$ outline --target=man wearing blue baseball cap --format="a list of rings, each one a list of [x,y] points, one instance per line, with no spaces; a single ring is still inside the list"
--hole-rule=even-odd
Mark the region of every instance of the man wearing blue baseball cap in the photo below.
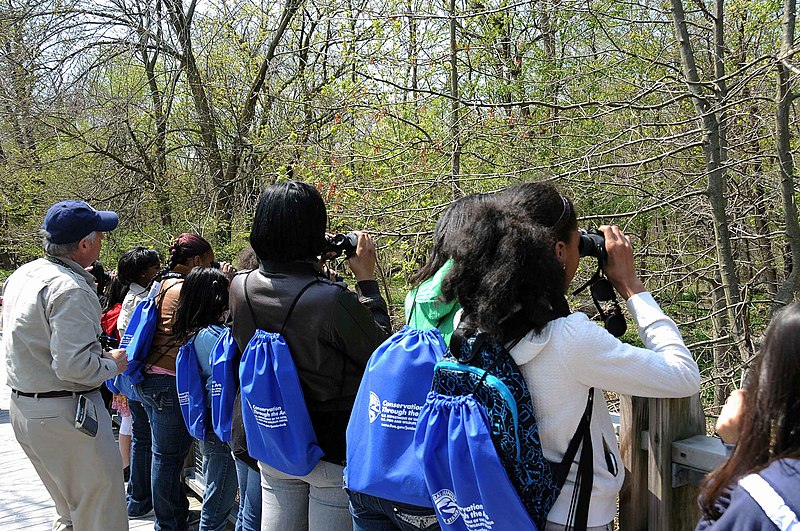
[[[41,228],[45,256],[22,266],[9,277],[3,288],[3,341],[7,362],[7,383],[12,389],[10,415],[15,435],[54,501],[57,514],[52,530],[128,530],[121,459],[113,436],[110,419],[98,390],[104,381],[124,371],[128,363],[124,349],[104,351],[99,342],[101,309],[96,294],[94,278],[84,269],[99,257],[104,232],[117,228],[118,216],[113,212],[96,210],[83,201],[61,201],[49,208]]]

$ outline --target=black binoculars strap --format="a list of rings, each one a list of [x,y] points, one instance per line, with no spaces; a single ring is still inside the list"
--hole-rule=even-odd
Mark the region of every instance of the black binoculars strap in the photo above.
[[[579,447],[581,447],[581,453],[577,471],[575,484],[570,507],[567,528],[582,531],[586,531],[588,520],[588,512],[593,482],[593,454],[590,427],[593,409],[594,388],[589,388],[586,407],[576,430],[569,444],[563,459],[560,463],[553,465],[554,479],[559,487],[563,487]]]

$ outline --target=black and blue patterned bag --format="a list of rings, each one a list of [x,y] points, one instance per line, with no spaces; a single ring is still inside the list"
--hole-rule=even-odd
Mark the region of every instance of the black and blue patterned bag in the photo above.
[[[456,329],[444,360],[435,366],[431,396],[447,397],[471,396],[485,409],[492,440],[503,467],[530,517],[539,529],[543,529],[549,512],[559,495],[579,447],[582,446],[574,501],[574,529],[585,529],[592,484],[593,469],[591,439],[589,428],[593,403],[593,389],[590,389],[586,409],[561,463],[551,463],[543,455],[538,427],[530,394],[522,374],[506,348],[482,333],[465,333],[463,329]],[[428,406],[434,403],[429,396]]]

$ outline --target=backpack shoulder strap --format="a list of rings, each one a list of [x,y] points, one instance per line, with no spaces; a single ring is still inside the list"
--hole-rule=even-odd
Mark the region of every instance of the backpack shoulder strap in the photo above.
[[[553,465],[553,473],[554,479],[559,487],[563,487],[579,447],[581,451],[573,494],[569,513],[570,517],[568,521],[572,521],[576,530],[586,530],[588,519],[588,512],[594,475],[592,442],[590,427],[593,410],[594,394],[593,386],[588,392],[586,407],[576,430],[561,462]]]
[[[313,285],[319,282],[319,279],[315,279],[305,285],[296,296],[289,308],[283,324],[280,331],[280,334],[283,335],[284,330],[294,309],[303,294]]]
[[[316,278],[315,279],[306,284],[298,293],[291,304],[280,330],[280,334],[282,335],[290,317],[297,303],[303,294],[314,284],[315,284],[321,281]],[[258,327],[255,318],[255,312],[248,292],[247,285],[250,275],[256,270],[254,270],[246,274],[243,284],[243,289],[246,301],[253,321],[254,327],[256,330]]]
[[[763,477],[756,473],[741,478],[738,483],[753,499],[762,509],[766,515],[775,525],[780,531],[796,531],[800,530],[800,521],[798,521],[798,517],[786,503],[784,499],[775,490]]]
[[[165,356],[168,351],[178,343],[178,339],[174,338],[160,348],[158,357],[145,368],[144,372],[149,371],[159,360]],[[158,300],[154,302],[157,310],[156,315],[160,317],[161,311],[161,306],[167,292],[175,286],[183,283],[184,279],[181,277],[179,281],[173,283],[162,291],[157,296]]]

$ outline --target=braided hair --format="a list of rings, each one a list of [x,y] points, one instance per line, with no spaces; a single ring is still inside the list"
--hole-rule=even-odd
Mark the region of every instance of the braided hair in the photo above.
[[[178,265],[187,265],[190,260],[196,256],[202,256],[213,251],[212,250],[210,243],[201,236],[194,233],[182,233],[171,244],[168,251],[168,260],[165,268],[158,272],[156,279],[160,280],[168,273],[175,270]]]

